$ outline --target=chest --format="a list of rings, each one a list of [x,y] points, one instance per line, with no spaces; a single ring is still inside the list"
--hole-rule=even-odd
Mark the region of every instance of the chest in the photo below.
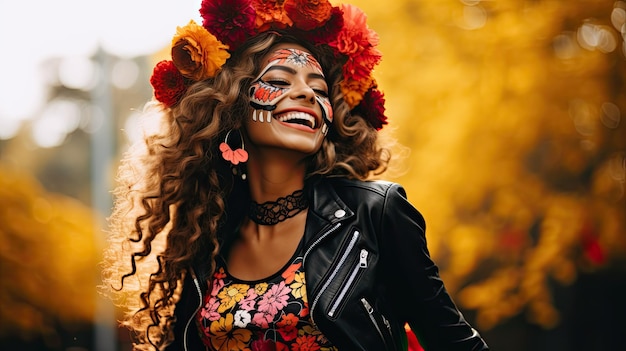
[[[196,318],[204,343],[211,349],[219,350],[272,349],[291,349],[305,346],[309,349],[317,349],[324,347],[330,350],[336,350],[311,321],[309,313],[309,304],[306,288],[305,274],[302,269],[302,255],[294,255],[293,259],[276,273],[264,279],[253,281],[237,279],[231,275],[223,261],[218,260],[218,266],[208,293]]]

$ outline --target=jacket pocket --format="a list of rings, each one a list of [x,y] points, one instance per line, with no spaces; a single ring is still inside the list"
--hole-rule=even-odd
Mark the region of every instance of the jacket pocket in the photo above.
[[[393,345],[393,335],[390,322],[384,316],[376,311],[366,298],[361,298],[361,302],[367,313],[371,323],[375,329],[385,345],[386,349],[388,349],[389,345]]]
[[[365,249],[360,249],[359,256],[355,263],[354,262],[349,273],[349,274],[341,285],[336,296],[330,306],[330,308],[327,313],[330,318],[334,318],[341,308],[350,290],[358,281],[363,271],[367,268],[368,264],[368,258],[369,252]]]

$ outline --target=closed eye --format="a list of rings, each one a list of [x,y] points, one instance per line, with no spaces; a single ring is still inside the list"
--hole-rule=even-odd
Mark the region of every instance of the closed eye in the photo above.
[[[326,97],[326,99],[329,95],[327,91],[325,90],[318,89],[314,89],[315,93],[323,97]]]
[[[266,80],[265,83],[276,86],[283,87],[288,86],[290,83],[288,81],[280,79],[269,79],[271,80]]]

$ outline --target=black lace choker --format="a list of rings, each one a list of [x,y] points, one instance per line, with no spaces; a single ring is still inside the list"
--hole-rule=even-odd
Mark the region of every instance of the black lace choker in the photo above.
[[[287,219],[293,217],[309,206],[304,194],[303,190],[298,190],[293,193],[285,197],[281,197],[274,201],[270,201],[260,204],[253,201],[250,204],[248,214],[249,218],[256,223],[262,225],[274,225]]]

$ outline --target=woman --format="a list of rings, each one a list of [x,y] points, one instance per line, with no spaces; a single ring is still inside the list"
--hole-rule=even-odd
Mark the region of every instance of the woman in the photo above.
[[[462,316],[447,293],[427,250],[423,216],[408,202],[401,185],[365,179],[386,170],[390,152],[379,144],[376,132],[386,124],[382,98],[371,73],[380,59],[376,34],[365,25],[365,15],[352,5],[332,6],[326,1],[207,1],[202,2],[203,27],[192,22],[178,31],[172,42],[172,60],[158,63],[152,78],[158,110],[165,118],[166,130],[146,138],[144,153],[130,153],[122,163],[116,206],[112,218],[111,244],[106,256],[105,281],[129,312],[123,323],[136,333],[135,349],[203,350],[407,350],[406,322],[427,350],[487,350],[486,344]]]

